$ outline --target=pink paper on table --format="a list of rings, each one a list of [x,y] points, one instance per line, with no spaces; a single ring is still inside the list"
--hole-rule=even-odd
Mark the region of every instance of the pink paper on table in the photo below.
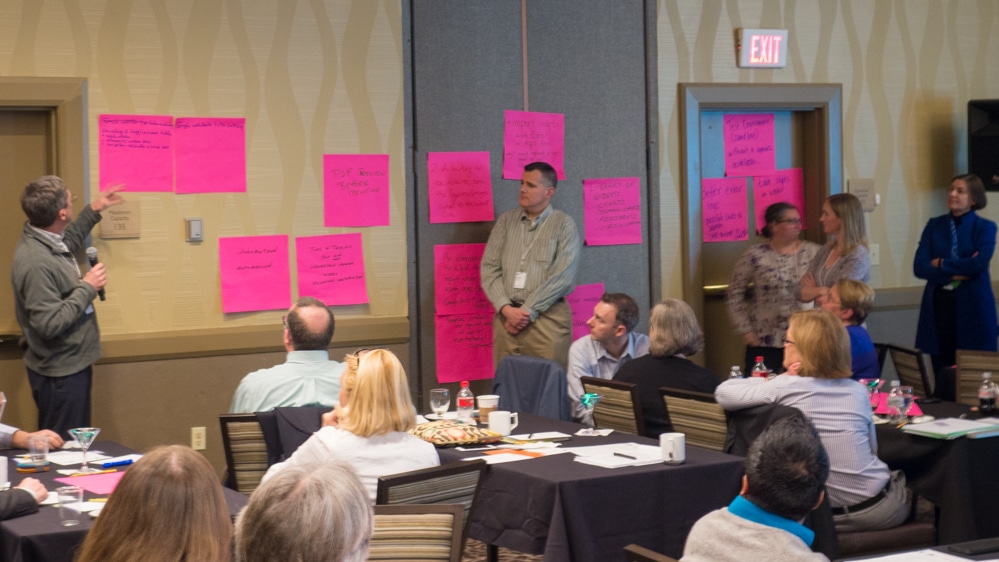
[[[327,306],[360,304],[369,302],[366,286],[362,237],[360,233],[349,233],[296,238],[296,246],[298,277],[298,295],[303,296],[312,296],[324,302]]]
[[[725,114],[724,119],[724,130],[725,172],[727,176],[748,176],[772,173],[776,168],[775,160],[774,114]]]
[[[389,156],[385,154],[364,155],[360,154],[325,154],[323,158],[324,180],[324,227],[335,227],[385,226],[390,224],[389,213]]]
[[[779,170],[772,174],[755,176],[753,178],[754,202],[757,232],[760,232],[765,224],[765,213],[768,206],[778,202],[786,202],[795,206],[798,210],[802,220],[801,227],[806,229],[804,210],[804,199],[802,173],[800,168]]]
[[[504,114],[504,145],[503,178],[508,179],[521,180],[525,165],[537,161],[547,162],[556,169],[558,179],[565,179],[564,166],[564,115],[560,114],[507,110]]]
[[[428,152],[427,157],[427,169],[430,223],[442,223],[491,221],[495,219],[490,171],[490,152]]]
[[[888,392],[878,392],[878,405],[874,412],[876,415],[890,415],[891,411],[887,404]],[[914,401],[907,415],[910,417],[920,416],[924,414],[918,404]]]
[[[89,492],[99,495],[106,495],[112,493],[125,473],[124,470],[118,472],[58,478],[54,481],[68,485],[80,487]]]
[[[246,192],[245,118],[177,118],[174,127],[176,194],[220,192]]]
[[[105,114],[98,117],[100,171],[99,175],[100,191],[105,190],[111,185],[123,184],[129,192],[173,192],[173,118],[169,116],[135,115],[115,115]]]
[[[583,180],[585,243],[591,246],[604,245],[642,244],[642,226],[640,192],[640,177],[626,177],[624,178],[592,178]]]
[[[605,291],[603,282],[593,284],[577,285],[572,293],[567,296],[566,300],[570,306],[572,314],[572,337],[573,341],[590,334],[590,329],[586,323],[589,318],[593,316],[594,307],[600,300]]]
[[[702,179],[703,241],[708,242],[739,241],[748,239],[748,211],[746,201],[746,178],[738,177],[734,178],[724,178]]]
[[[223,307],[223,313],[284,309],[290,307],[290,274],[287,235],[219,238],[219,259]]]
[[[439,383],[459,382],[463,380],[476,380],[492,378],[494,374],[493,359],[493,312],[453,315],[436,315],[435,319],[437,379]]]
[[[481,288],[480,265],[486,244],[451,244],[434,246],[435,266],[435,310],[438,315],[446,315],[480,313],[492,313],[494,309]]]

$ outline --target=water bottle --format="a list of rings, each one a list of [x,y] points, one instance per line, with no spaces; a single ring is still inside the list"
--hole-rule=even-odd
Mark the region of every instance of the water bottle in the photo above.
[[[980,403],[979,408],[980,413],[984,416],[989,416],[993,415],[995,411],[996,395],[996,385],[991,379],[991,372],[984,372],[982,376],[982,383],[979,389],[978,394]]]
[[[745,378],[741,370],[741,367],[737,365],[732,365],[730,372],[729,379],[738,379]]]
[[[901,407],[903,399],[900,386],[901,384],[899,380],[891,381],[890,391],[887,398],[886,403],[889,412],[890,420],[894,423],[901,423],[902,419],[901,412]]]
[[[461,381],[461,387],[456,397],[457,411],[457,419],[470,423],[473,422],[474,400],[474,395],[470,389],[468,381]]]
[[[756,377],[767,378],[770,373],[769,369],[765,365],[763,356],[756,356],[754,365],[751,373],[752,377]]]

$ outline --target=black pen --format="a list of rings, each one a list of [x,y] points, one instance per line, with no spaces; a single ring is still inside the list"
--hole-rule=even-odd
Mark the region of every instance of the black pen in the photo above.
[[[634,460],[638,460],[638,458],[633,456],[617,452],[614,452],[613,455]]]
[[[527,438],[526,440],[531,440],[533,436],[533,433],[530,433]]]

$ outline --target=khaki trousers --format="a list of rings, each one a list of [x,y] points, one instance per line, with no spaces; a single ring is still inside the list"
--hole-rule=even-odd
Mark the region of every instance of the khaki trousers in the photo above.
[[[498,312],[494,317],[494,357],[495,367],[507,355],[516,354],[550,359],[556,361],[565,369],[567,368],[568,351],[572,341],[572,318],[571,309],[567,302],[561,300],[552,305],[549,309],[539,314],[537,319],[515,335],[509,335],[504,326],[504,317]]]

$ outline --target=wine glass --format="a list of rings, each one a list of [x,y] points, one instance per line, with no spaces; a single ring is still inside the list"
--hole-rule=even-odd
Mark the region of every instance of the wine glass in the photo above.
[[[438,388],[430,390],[430,404],[435,416],[439,419],[443,419],[444,414],[448,411],[450,404],[449,390],[446,388]]]
[[[880,398],[879,391],[885,381],[878,378],[865,378],[858,381],[864,385],[867,389],[871,406],[876,409],[879,404]]]
[[[592,413],[595,407],[602,397],[602,395],[594,393],[586,393],[581,396],[581,402],[588,413],[590,418],[592,419]],[[579,431],[577,435],[590,436],[596,436],[601,434],[592,427],[588,427]]]
[[[89,447],[100,431],[100,428],[90,427],[68,429],[69,433],[73,436],[80,445],[83,453],[83,460],[81,468],[76,472],[85,474],[99,472],[99,469],[89,467],[87,461],[86,455]]]
[[[915,399],[913,386],[900,386],[900,392],[902,399],[899,405],[899,412],[903,422],[907,419],[909,412],[913,405]]]

